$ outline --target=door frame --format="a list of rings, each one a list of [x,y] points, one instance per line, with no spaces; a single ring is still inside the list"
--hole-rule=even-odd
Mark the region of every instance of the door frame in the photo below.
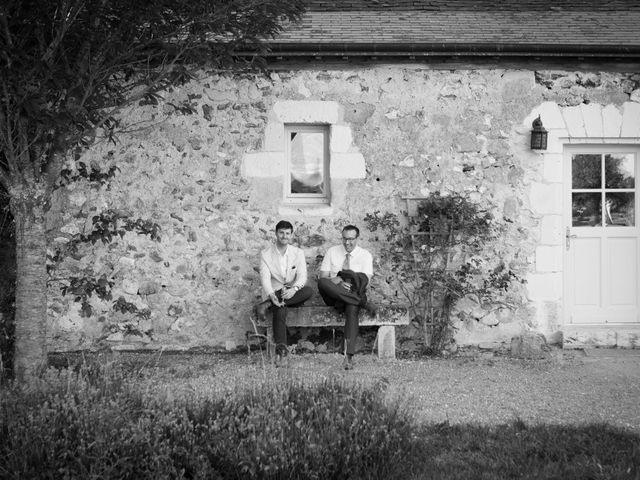
[[[613,329],[617,327],[640,326],[640,313],[637,313],[633,322],[623,321],[611,321],[573,322],[573,294],[572,285],[573,275],[570,251],[567,247],[567,242],[571,242],[571,248],[573,240],[566,235],[575,235],[572,223],[572,195],[571,155],[578,153],[612,153],[631,152],[635,153],[635,230],[640,229],[640,187],[638,183],[640,176],[640,146],[636,143],[598,143],[590,142],[582,144],[574,143],[563,144],[563,151],[562,220],[563,281],[563,328],[601,328]],[[640,285],[640,239],[637,243],[635,275],[637,284]],[[606,259],[602,259],[600,269],[600,275],[605,276],[610,263]],[[602,235],[593,236],[607,240],[606,227],[593,227],[602,229]],[[640,292],[636,298],[636,311],[640,310]],[[640,237],[640,233],[636,233],[636,237]],[[606,304],[607,298],[602,301]]]

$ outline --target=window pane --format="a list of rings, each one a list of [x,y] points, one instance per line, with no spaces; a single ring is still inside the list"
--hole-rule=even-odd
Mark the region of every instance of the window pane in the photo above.
[[[635,165],[634,156],[631,154],[607,154],[605,157],[605,184],[606,188],[635,188]]]
[[[605,201],[605,221],[606,225],[619,226],[635,226],[635,209],[634,205],[635,201],[635,194],[633,193],[619,192],[621,193],[607,193]]]
[[[601,193],[572,193],[572,226],[601,226]]]
[[[601,155],[597,154],[577,154],[572,156],[572,188],[577,189],[601,188]]]
[[[321,132],[292,132],[290,140],[291,155],[290,174],[291,194],[324,194],[324,134]]]

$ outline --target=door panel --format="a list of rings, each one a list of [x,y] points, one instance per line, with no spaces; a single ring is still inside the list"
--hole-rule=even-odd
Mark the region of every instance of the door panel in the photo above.
[[[572,146],[565,151],[565,203],[564,214],[566,234],[565,253],[564,288],[565,324],[595,324],[640,323],[639,309],[640,297],[640,230],[638,226],[639,197],[638,181],[639,148],[635,147],[618,147]]]
[[[595,262],[591,260],[599,257],[601,246],[601,240],[598,238],[579,238],[574,241],[572,254],[574,267],[573,278],[573,290],[575,293],[574,302],[576,306],[588,306],[601,307],[600,295],[601,289],[601,267],[600,262]]]
[[[610,238],[609,261],[609,267],[611,270],[609,290],[610,304],[613,306],[619,306],[632,307],[638,304],[638,288],[637,273],[634,267],[637,263],[637,240],[633,238]]]

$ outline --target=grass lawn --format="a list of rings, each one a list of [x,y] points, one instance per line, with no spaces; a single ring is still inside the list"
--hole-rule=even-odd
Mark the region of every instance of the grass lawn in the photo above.
[[[361,383],[340,378],[274,379],[270,368],[264,368],[262,377],[238,378],[233,387],[213,376],[200,377],[192,371],[192,384],[183,382],[182,371],[162,372],[143,366],[103,360],[84,364],[75,369],[49,369],[38,383],[27,389],[7,385],[0,390],[0,479],[52,478],[122,478],[149,479],[172,478],[428,479],[483,478],[579,479],[640,478],[640,435],[602,424],[577,426],[529,425],[519,420],[491,426],[418,422],[400,401],[390,401],[385,392],[387,382]],[[211,384],[202,389],[192,387],[204,379]]]

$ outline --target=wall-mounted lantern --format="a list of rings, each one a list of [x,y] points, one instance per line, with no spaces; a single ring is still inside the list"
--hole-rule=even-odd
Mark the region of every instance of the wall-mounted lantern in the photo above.
[[[531,149],[536,150],[546,150],[547,146],[547,138],[548,134],[546,129],[544,129],[540,116],[539,116],[533,121],[532,126],[533,128],[531,132]]]

